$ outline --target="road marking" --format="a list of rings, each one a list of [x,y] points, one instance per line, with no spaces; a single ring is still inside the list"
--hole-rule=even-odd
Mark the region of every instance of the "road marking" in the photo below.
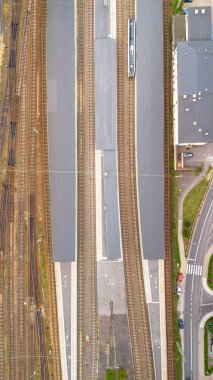
[[[200,237],[198,242],[197,251],[196,249],[195,261],[197,258],[197,256],[200,243],[202,237],[203,231],[205,227],[206,222],[212,207],[213,201],[213,199],[210,205],[209,209],[205,218],[203,226],[201,232]]]
[[[202,266],[193,264],[187,264],[186,273],[188,274],[195,275],[199,275],[199,277],[202,273]]]
[[[192,339],[193,339],[192,334],[192,319],[190,319],[190,330],[191,344],[191,372],[192,370],[193,361],[192,358],[192,347],[193,349],[192,342],[193,344]]]
[[[213,303],[205,303],[207,304],[203,303],[205,304],[201,304],[201,308],[203,306],[209,306],[213,305]]]

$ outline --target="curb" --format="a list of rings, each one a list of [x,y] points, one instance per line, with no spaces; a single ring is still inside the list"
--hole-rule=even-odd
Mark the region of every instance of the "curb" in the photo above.
[[[212,184],[213,180],[213,173],[212,173],[210,178],[209,183],[205,192],[202,200],[196,215],[193,223],[192,228],[188,242],[185,252],[186,257],[188,257],[189,252],[191,247],[191,243],[193,238],[194,232],[196,225],[198,217],[201,212],[203,206],[209,190]]]

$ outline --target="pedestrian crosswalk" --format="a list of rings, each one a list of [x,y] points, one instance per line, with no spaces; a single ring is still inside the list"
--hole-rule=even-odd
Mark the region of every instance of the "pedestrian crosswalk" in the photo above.
[[[187,274],[196,275],[201,275],[202,273],[202,266],[193,264],[187,264],[186,274],[187,272]]]

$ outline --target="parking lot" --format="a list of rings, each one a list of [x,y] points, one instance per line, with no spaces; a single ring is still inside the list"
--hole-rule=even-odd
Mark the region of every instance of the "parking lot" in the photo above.
[[[200,177],[204,176],[210,165],[213,165],[213,142],[205,145],[199,146],[193,146],[188,150],[184,146],[177,147],[176,158],[177,158],[177,168],[178,172],[177,175],[179,183],[180,192],[184,192],[195,182],[199,181],[198,175]],[[183,158],[183,162],[184,166],[181,169],[181,159],[178,159],[179,154],[185,152],[194,154],[189,158]],[[199,174],[198,168],[202,168],[201,169]]]
[[[191,170],[195,169],[199,167],[203,164],[204,168],[208,168],[209,166],[213,164],[213,143],[209,143],[205,145],[195,146],[188,146],[188,148],[184,146],[181,146],[177,147],[177,169],[182,169],[181,165],[181,161],[180,157],[180,153],[190,153],[194,156],[191,157],[183,158],[183,168],[184,170],[191,169]]]

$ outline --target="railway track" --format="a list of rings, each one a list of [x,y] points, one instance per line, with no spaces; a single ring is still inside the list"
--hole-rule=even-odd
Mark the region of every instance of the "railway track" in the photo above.
[[[154,379],[154,369],[152,347],[147,304],[146,303],[142,265],[137,200],[136,171],[135,142],[135,79],[128,79],[127,56],[127,22],[128,18],[135,18],[135,2],[130,0],[126,2],[121,0],[117,0],[117,124],[118,158],[118,176],[120,208],[121,230],[124,269],[128,312],[129,327],[135,380]]]
[[[1,196],[0,243],[0,315],[1,319],[0,328],[0,379],[27,379],[35,375],[37,353],[35,348],[38,344],[39,351],[41,379],[49,380],[48,360],[42,311],[40,305],[42,297],[40,288],[37,259],[34,251],[35,222],[35,209],[36,181],[36,135],[38,104],[38,95],[42,95],[42,101],[39,97],[42,115],[46,115],[46,111],[41,108],[46,105],[43,101],[43,92],[38,94],[38,68],[40,77],[40,85],[46,87],[46,82],[41,80],[46,74],[46,66],[37,60],[46,61],[46,24],[45,1],[35,0],[13,0],[12,5],[11,42],[8,67],[8,75],[6,91],[1,116],[0,147],[2,152],[5,134],[5,126],[9,125],[8,142],[8,156],[7,169]],[[54,276],[54,268],[52,260],[51,251],[47,251],[50,264],[51,304],[52,332],[54,348],[54,374],[51,372],[51,378],[61,379],[60,360],[58,341],[56,298]],[[29,243],[27,245],[26,216],[29,212]],[[35,315],[34,325],[28,323],[33,311]],[[36,300],[37,310],[31,310],[32,300]],[[43,55],[41,58],[38,48],[39,42],[43,48]],[[20,8],[22,7],[22,24],[19,28]],[[38,19],[42,27],[42,31],[38,27]],[[29,278],[26,270],[28,264]]]
[[[77,376],[78,380],[94,380],[97,376],[97,355],[96,348],[97,344],[96,331],[96,311],[97,307],[96,292],[96,254],[95,199],[95,136],[94,95],[94,0],[79,0],[77,3],[77,38],[78,42],[77,47],[77,129],[78,133],[77,140],[78,172],[77,179],[78,196],[77,205],[78,220],[77,223],[77,290],[78,294],[77,303],[77,310],[78,314],[77,323]]]
[[[52,328],[51,330],[53,342],[53,349],[52,355],[54,359],[53,363],[55,371],[55,376],[57,380],[61,380],[61,364],[60,357],[58,324],[57,322],[58,318],[57,309],[56,291],[55,280],[55,271],[52,254],[52,236],[51,229],[50,206],[49,172],[48,151],[47,121],[47,80],[46,76],[47,70],[47,43],[46,39],[47,33],[47,0],[40,0],[40,5],[39,9],[40,15],[40,37],[39,44],[41,48],[40,51],[39,67],[40,73],[40,107],[40,123],[42,127],[41,141],[42,149],[43,179],[44,183],[44,200],[46,217],[45,218],[45,228],[47,248],[47,256],[49,276],[49,284],[51,297],[51,301],[49,306],[50,312],[50,319]]]
[[[47,380],[50,378],[48,364],[47,348],[46,348],[43,317],[41,308],[42,300],[42,294],[40,288],[39,266],[35,248],[36,246],[35,238],[36,202],[37,197],[36,184],[37,172],[36,174],[37,164],[37,145],[39,124],[38,107],[38,85],[37,81],[38,69],[38,62],[39,56],[38,52],[39,36],[39,24],[38,20],[39,10],[39,5],[37,0],[31,0],[32,4],[27,16],[30,17],[29,41],[29,59],[27,80],[28,92],[30,95],[30,99],[28,109],[28,142],[29,146],[28,153],[28,176],[27,180],[28,188],[29,231],[29,258],[28,263],[29,271],[28,278],[29,290],[33,304],[36,310],[35,313],[38,347],[40,364],[40,371],[41,379]],[[35,341],[35,326],[32,324],[26,340],[28,343],[28,352],[31,352],[29,364],[30,372],[30,376],[33,376],[33,373],[36,367],[35,347],[32,347],[32,342]]]
[[[171,233],[172,235],[171,226],[172,222],[171,207],[171,180],[170,171],[171,147],[171,72],[171,63],[172,61],[170,35],[171,37],[170,24],[170,0],[163,0],[163,19],[164,63],[164,165],[165,179],[164,183],[165,191],[165,259],[165,293],[166,315],[167,354],[167,372],[168,380],[176,380],[176,360],[175,353],[174,330],[173,299],[173,292],[172,275],[173,271],[172,248]]]

